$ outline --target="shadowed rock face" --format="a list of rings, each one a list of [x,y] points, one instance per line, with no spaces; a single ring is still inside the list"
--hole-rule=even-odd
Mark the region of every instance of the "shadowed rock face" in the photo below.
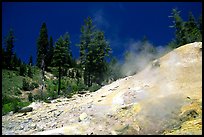
[[[202,134],[202,51],[202,42],[195,42],[180,47],[167,54],[146,66],[146,68],[138,74],[117,80],[109,85],[104,86],[96,92],[80,94],[80,96],[76,95],[71,99],[63,98],[58,98],[61,102],[54,100],[50,104],[44,103],[34,103],[29,107],[33,107],[33,111],[19,117],[20,114],[7,115],[2,117],[2,134],[39,134],[44,135],[57,134],[70,135],[82,134],[86,135],[97,134],[105,135],[114,134],[179,134]]]

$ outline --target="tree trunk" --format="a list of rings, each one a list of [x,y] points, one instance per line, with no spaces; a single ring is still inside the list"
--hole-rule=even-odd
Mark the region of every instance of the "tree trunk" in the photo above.
[[[88,87],[92,86],[91,85],[91,79],[90,72],[88,72]]]
[[[45,66],[44,61],[44,56],[42,59],[41,65],[42,77],[41,76],[42,82],[42,86],[41,94],[41,98],[43,98],[43,94],[42,93],[43,93],[44,85],[44,70]]]
[[[60,91],[61,79],[61,66],[59,66],[59,76],[58,89],[58,95],[60,95]]]
[[[88,77],[87,68],[85,68],[83,73],[84,77],[83,75],[84,80],[84,84],[88,86]]]

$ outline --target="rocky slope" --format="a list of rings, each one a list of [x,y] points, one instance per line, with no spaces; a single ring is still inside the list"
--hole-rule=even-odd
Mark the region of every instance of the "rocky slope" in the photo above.
[[[86,94],[80,95],[76,95],[71,98],[61,98],[54,100],[50,104],[38,102],[32,103],[33,111],[25,113],[19,113],[2,116],[2,134],[35,134],[39,135],[54,134],[64,134],[62,135],[77,134],[129,134],[202,134],[202,42],[195,42],[180,47],[160,58],[152,62],[142,71],[138,74],[121,79],[103,87],[97,91],[92,93],[87,92]]]

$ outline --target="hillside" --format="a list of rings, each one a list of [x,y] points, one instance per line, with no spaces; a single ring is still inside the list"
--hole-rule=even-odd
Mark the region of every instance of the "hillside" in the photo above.
[[[96,92],[75,95],[71,98],[61,98],[54,100],[50,103],[33,102],[31,105],[34,111],[23,114],[24,113],[18,113],[2,116],[2,134],[40,134],[44,135],[57,134],[62,134],[66,135],[71,134],[123,134],[202,134],[202,42],[195,42],[180,47],[172,51],[160,58],[152,62],[142,71],[135,75],[120,79],[108,85],[104,86]]]

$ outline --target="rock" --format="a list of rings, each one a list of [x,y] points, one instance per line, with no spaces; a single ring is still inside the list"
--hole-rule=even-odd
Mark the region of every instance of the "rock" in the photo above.
[[[25,127],[21,125],[19,128],[19,130],[23,130],[24,128]]]
[[[54,123],[50,126],[53,128],[57,126],[57,125],[58,124]]]
[[[40,131],[44,131],[46,129],[42,126],[41,125],[37,126],[37,131],[39,132]]]
[[[118,88],[120,86],[115,86],[114,89]]]
[[[131,135],[138,134],[138,129],[134,129],[133,127],[128,124],[126,125],[121,125],[116,128],[116,129],[111,132],[111,134],[122,135]]]
[[[8,127],[9,131],[10,130],[14,128],[14,125],[13,124],[9,124]]]
[[[10,116],[14,115],[13,114],[13,111],[12,111],[7,114]]]
[[[77,97],[82,97],[84,96],[80,94],[76,94],[79,96]]]
[[[114,117],[115,120],[118,120],[118,117]]]
[[[34,123],[30,125],[31,130],[32,129],[36,129],[37,125],[37,124]]]
[[[86,119],[88,115],[84,112],[79,116],[79,122],[80,122]]]
[[[83,94],[87,93],[87,91],[78,91],[78,94]]]
[[[152,63],[152,67],[160,67],[160,63],[158,59],[154,60]]]
[[[58,109],[53,109],[49,111],[46,113],[52,112],[57,110]]]
[[[112,118],[114,116],[111,114],[107,113],[107,117]]]
[[[51,100],[45,100],[45,103],[52,103]]]
[[[85,94],[85,97],[91,95],[89,94]]]
[[[61,100],[57,100],[57,102],[63,102]]]
[[[27,113],[26,112],[22,114],[17,116],[17,117],[21,117],[27,115]]]
[[[114,131],[111,131],[111,135],[119,135],[115,132],[117,131],[112,130]]]
[[[34,109],[32,107],[25,107],[21,109],[17,112],[22,113],[30,112]]]
[[[121,110],[122,109],[126,110],[131,108],[132,107],[134,103],[129,103],[131,104],[123,105],[121,106]]]
[[[188,95],[187,98],[187,99],[191,99]]]
[[[62,133],[51,133],[53,134],[49,134],[52,135],[66,135]]]
[[[54,113],[54,116],[57,117],[64,111],[58,111]]]
[[[200,115],[195,111],[197,110],[192,109],[190,110],[188,110],[183,113],[180,117],[180,121],[183,122],[184,122],[190,119],[198,117]]]

